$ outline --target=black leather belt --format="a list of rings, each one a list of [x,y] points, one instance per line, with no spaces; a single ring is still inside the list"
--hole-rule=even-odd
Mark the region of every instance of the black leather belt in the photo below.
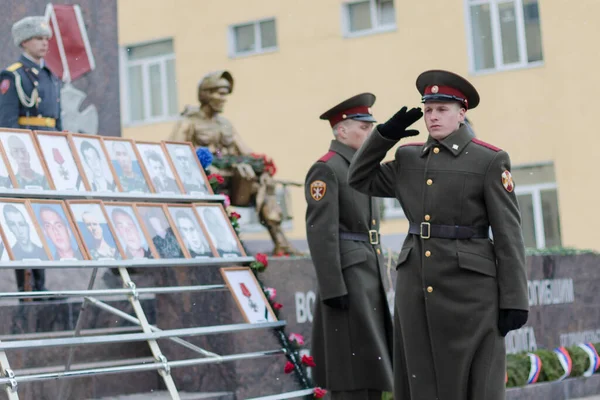
[[[367,233],[349,232],[343,231],[339,231],[340,239],[343,240],[358,241],[367,242],[373,245],[379,244],[379,234],[377,230],[371,230]]]
[[[409,234],[417,235],[424,239],[434,238],[457,239],[485,238],[489,238],[489,226],[473,226],[475,227],[452,225],[442,225],[430,224],[429,222],[415,223],[411,222],[409,228]]]

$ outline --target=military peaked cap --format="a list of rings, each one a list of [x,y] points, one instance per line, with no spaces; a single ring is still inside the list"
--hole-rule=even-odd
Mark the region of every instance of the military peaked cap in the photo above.
[[[327,111],[320,116],[320,119],[329,121],[332,128],[333,127],[340,122],[347,119],[370,122],[376,122],[372,114],[371,107],[375,102],[376,96],[371,93],[363,93],[352,97],[340,103]]]
[[[477,91],[472,84],[462,77],[452,72],[441,70],[429,70],[420,74],[416,81],[416,86],[422,97],[422,102],[431,101],[456,101],[462,103],[466,109],[474,109],[479,103],[480,99]]]

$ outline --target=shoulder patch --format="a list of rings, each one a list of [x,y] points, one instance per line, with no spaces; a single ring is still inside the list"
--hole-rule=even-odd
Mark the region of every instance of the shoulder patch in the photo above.
[[[423,146],[424,144],[424,142],[415,142],[411,143],[407,143],[400,146],[400,147],[415,146]]]
[[[311,196],[315,201],[319,201],[324,197],[326,192],[327,186],[325,182],[321,180],[316,180],[310,183],[310,192]]]
[[[329,151],[329,152],[322,156],[318,161],[322,162],[326,162],[333,157],[336,153],[333,151]]]
[[[15,63],[6,68],[7,71],[12,72],[16,71],[17,70],[23,66],[22,63],[18,62]]]
[[[480,140],[475,138],[473,138],[472,141],[473,142],[479,145],[487,148],[493,150],[493,151],[498,152],[502,151],[502,149],[497,147],[493,145]]]

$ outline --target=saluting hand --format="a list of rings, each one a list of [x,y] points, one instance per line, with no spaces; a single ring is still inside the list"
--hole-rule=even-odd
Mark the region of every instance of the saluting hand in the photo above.
[[[377,128],[381,135],[389,139],[398,140],[407,137],[415,136],[419,134],[419,130],[407,130],[408,127],[417,121],[424,115],[420,108],[413,108],[408,111],[406,106],[404,106],[386,122],[377,126]]]

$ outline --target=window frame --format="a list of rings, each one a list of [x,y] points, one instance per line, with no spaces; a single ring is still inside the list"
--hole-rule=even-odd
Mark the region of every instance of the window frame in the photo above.
[[[175,97],[176,109],[174,114],[169,114],[169,93],[167,71],[166,65],[168,61],[172,61],[176,62],[175,43],[172,37],[155,40],[142,42],[138,42],[134,44],[124,45],[119,48],[120,68],[121,107],[122,123],[128,127],[174,121],[178,119],[179,111],[177,88],[177,78],[173,83],[175,86]],[[141,66],[142,76],[142,80],[144,115],[143,119],[139,120],[132,120],[130,105],[129,86],[130,81],[129,72],[129,67]],[[132,61],[128,60],[128,48],[164,42],[170,40],[173,44],[173,53],[150,57]],[[149,70],[150,66],[159,63],[161,80],[162,102],[162,115],[158,116],[151,116],[151,102]]]
[[[228,34],[229,56],[231,58],[239,58],[276,52],[279,50],[279,45],[277,23],[275,16],[254,20],[233,24],[228,27]],[[250,51],[236,52],[236,40],[235,29],[247,25],[253,25],[254,29],[255,45],[255,49]],[[273,20],[275,28],[276,46],[265,48],[262,47],[262,39],[260,26],[262,22],[268,22]]]
[[[482,75],[491,73],[539,67],[544,65],[544,59],[532,62],[527,61],[528,56],[525,32],[525,22],[523,10],[523,0],[464,0],[463,4],[465,13],[465,25],[467,37],[467,47],[470,73],[476,75]],[[475,60],[475,52],[473,40],[471,6],[490,4],[490,14],[494,62],[494,68],[476,69]],[[519,59],[518,63],[503,65],[502,43],[498,6],[500,3],[509,3],[512,2],[515,4],[515,13]],[[541,32],[541,16],[539,20]],[[540,0],[537,0],[539,9]]]
[[[558,185],[555,183],[542,183],[538,184],[517,185],[515,188],[515,196],[531,195],[532,199],[534,226],[534,230],[536,246],[537,249],[543,249],[546,247],[545,238],[545,233],[543,213],[542,207],[541,192],[547,190],[556,190],[558,193]],[[562,242],[562,238],[558,239]],[[560,214],[559,217],[558,215],[560,222]]]
[[[378,20],[377,0],[352,0],[350,1],[346,1],[341,4],[341,15],[343,35],[346,38],[351,38],[371,35],[381,33],[397,31],[397,19],[394,17],[394,24],[384,25],[379,25]],[[372,28],[358,31],[350,31],[350,5],[365,2],[369,2],[370,17]],[[396,0],[392,0],[394,7],[394,13],[396,13]]]
[[[383,198],[384,209],[382,221],[387,221],[397,219],[406,219],[406,216],[401,206],[396,207],[395,204],[396,198]]]

